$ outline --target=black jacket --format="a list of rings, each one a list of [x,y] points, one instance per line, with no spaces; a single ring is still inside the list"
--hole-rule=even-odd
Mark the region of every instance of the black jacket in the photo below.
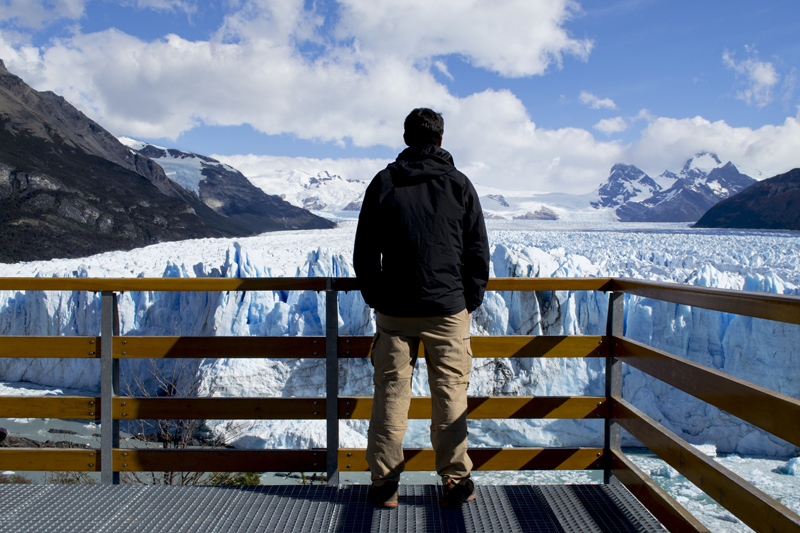
[[[489,246],[482,212],[476,191],[467,177],[455,168],[452,157],[447,151],[433,145],[405,149],[393,163],[376,175],[365,192],[359,219],[354,248],[354,266],[363,297],[369,306],[389,316],[448,316],[466,309],[471,312],[481,305],[489,274]]]

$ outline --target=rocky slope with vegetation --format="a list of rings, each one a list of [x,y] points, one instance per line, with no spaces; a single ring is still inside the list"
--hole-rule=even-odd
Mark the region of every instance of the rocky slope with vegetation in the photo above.
[[[230,209],[216,210],[202,201],[199,196],[170,179],[161,167],[149,157],[132,150],[61,97],[52,92],[38,92],[8,71],[0,60],[0,263],[84,256],[112,250],[127,250],[159,242],[208,237],[241,237],[274,230],[332,227],[332,223],[280,200],[263,194],[253,196],[244,208],[235,213]]]

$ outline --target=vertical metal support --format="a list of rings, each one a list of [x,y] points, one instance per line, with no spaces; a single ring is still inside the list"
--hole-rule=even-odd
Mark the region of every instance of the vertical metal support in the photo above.
[[[620,292],[609,292],[606,336],[609,343],[609,355],[606,359],[605,378],[605,393],[606,401],[609,406],[609,416],[605,419],[604,438],[604,454],[605,458],[604,475],[604,483],[618,483],[617,479],[611,474],[611,450],[620,449],[621,445],[621,439],[620,426],[613,419],[612,398],[620,398],[622,394],[622,363],[614,357],[615,347],[613,336],[622,336],[624,332],[624,294]]]
[[[339,384],[338,351],[338,294],[333,285],[333,278],[328,278],[326,292],[326,407],[327,429],[327,485],[339,485],[338,459],[339,443],[339,425],[338,406]]]
[[[113,357],[113,337],[119,335],[119,320],[117,304],[117,296],[114,292],[103,291],[101,297],[101,452],[100,456],[101,476],[101,484],[119,484],[119,472],[113,472],[113,449],[119,447],[119,420],[113,420],[112,405],[113,397],[119,395],[119,360]]]

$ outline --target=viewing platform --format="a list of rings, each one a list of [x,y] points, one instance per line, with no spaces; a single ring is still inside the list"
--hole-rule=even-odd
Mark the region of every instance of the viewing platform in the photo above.
[[[438,504],[440,487],[429,485],[400,485],[398,509],[375,508],[367,498],[367,485],[332,486],[322,485],[270,485],[214,487],[190,486],[78,486],[74,485],[0,486],[0,517],[5,531],[26,532],[60,531],[91,532],[203,532],[382,533],[386,532],[431,533],[617,533],[658,533],[666,531],[622,485],[477,486],[478,498],[464,505],[461,510],[442,510]]]
[[[800,297],[611,278],[491,279],[488,291],[600,291],[608,295],[605,335],[561,336],[472,336],[474,358],[601,358],[605,365],[605,393],[601,396],[468,397],[468,419],[566,419],[603,421],[603,447],[480,447],[468,449],[476,471],[597,470],[603,473],[602,485],[478,485],[478,498],[458,511],[441,510],[437,485],[401,485],[399,510],[375,509],[366,497],[367,485],[340,485],[340,472],[366,472],[366,449],[340,448],[339,421],[370,418],[372,397],[340,396],[339,359],[368,358],[371,336],[339,336],[337,292],[359,290],[353,278],[132,279],[47,278],[0,278],[0,291],[91,291],[100,293],[100,336],[60,337],[54,336],[0,337],[0,357],[100,359],[100,396],[0,397],[0,418],[93,419],[101,424],[100,448],[0,448],[0,470],[100,472],[101,485],[0,485],[0,525],[7,531],[456,531],[582,532],[710,531],[627,457],[621,448],[622,428],[753,530],[761,532],[800,532],[799,515],[702,453],[622,398],[623,363],[800,447],[800,401],[624,337],[624,296],[634,295],[678,304],[800,325]],[[325,293],[325,336],[312,337],[189,337],[120,335],[117,295],[124,291],[316,291]],[[320,359],[319,371],[325,373],[325,396],[308,398],[262,397],[136,397],[121,391],[119,362],[123,359],[160,359],[164,358]],[[322,449],[159,449],[122,446],[119,420],[214,420],[325,420],[328,446]],[[144,472],[288,472],[325,472],[325,485],[219,486],[120,485],[121,474]],[[406,471],[434,471],[432,449],[405,449]],[[430,419],[430,398],[414,397],[409,410],[409,419]]]

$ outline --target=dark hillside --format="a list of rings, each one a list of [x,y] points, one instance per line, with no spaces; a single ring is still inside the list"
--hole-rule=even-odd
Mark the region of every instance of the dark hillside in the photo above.
[[[169,178],[160,165],[145,155],[132,150],[61,97],[49,91],[39,92],[8,71],[0,59],[0,262],[47,260],[60,257],[81,257],[105,251],[126,250],[159,242],[208,237],[235,237],[255,235],[266,231],[333,227],[333,223],[290,205],[255,188],[241,175],[235,183],[228,179],[215,180],[217,196],[231,199],[227,210],[216,209]]]
[[[51,142],[23,131],[13,136],[2,119],[0,126],[0,262],[46,260],[58,257],[81,257],[104,251],[120,249],[125,250],[164,241],[223,235],[222,231],[209,229],[184,200],[162,194],[149,180],[100,157],[88,154],[63,142],[57,134]],[[220,230],[225,220],[220,217]]]
[[[800,230],[800,168],[753,184],[741,192],[715,205],[697,222],[696,227],[719,228],[777,229]]]

